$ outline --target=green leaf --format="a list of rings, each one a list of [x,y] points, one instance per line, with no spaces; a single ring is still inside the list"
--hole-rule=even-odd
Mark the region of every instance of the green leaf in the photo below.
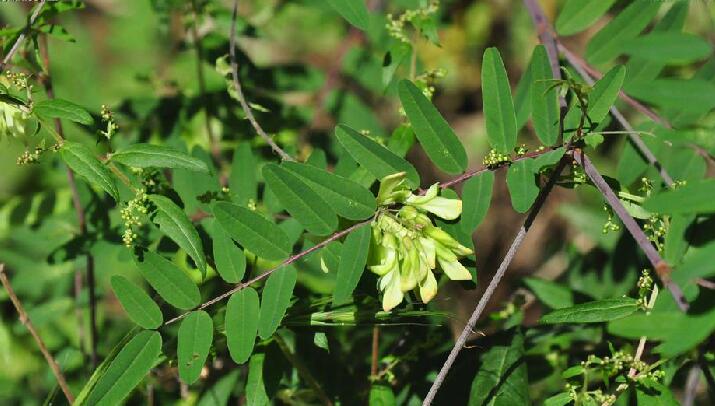
[[[507,75],[502,59],[498,50],[492,47],[485,50],[483,57],[481,77],[482,81],[483,105],[487,133],[490,145],[500,153],[510,154],[515,146],[517,133],[516,118]]]
[[[78,175],[90,183],[99,186],[117,201],[119,200],[119,193],[113,177],[110,170],[100,162],[89,148],[82,144],[65,141],[60,150],[61,157],[68,166]]]
[[[335,132],[338,141],[353,159],[370,172],[375,178],[380,179],[399,172],[406,172],[409,185],[414,188],[419,187],[420,181],[419,176],[415,168],[405,160],[396,155],[386,148],[365,136],[350,128],[344,125],[338,125]]]
[[[523,213],[527,212],[535,200],[539,193],[539,187],[536,185],[535,176],[531,167],[532,159],[522,159],[511,164],[507,172],[507,184],[510,194],[513,208],[519,213]]]
[[[555,27],[558,33],[565,36],[572,35],[580,32],[589,27],[605,14],[616,0],[567,0],[556,20]]]
[[[552,396],[548,398],[544,401],[544,406],[565,406],[572,403],[573,399],[571,398],[571,394],[568,392],[563,392],[556,395]]]
[[[225,328],[229,353],[232,359],[238,364],[242,364],[246,362],[252,354],[258,328],[260,311],[258,294],[252,287],[247,287],[233,294],[230,298],[226,307],[225,324]]]
[[[257,198],[257,173],[256,168],[258,165],[256,158],[248,142],[240,142],[234,151],[229,178],[229,190],[234,202],[246,206],[251,199],[255,202]]]
[[[364,226],[351,232],[347,237],[342,247],[333,296],[333,305],[340,305],[349,302],[353,292],[356,287],[365,268],[372,234],[370,226]]]
[[[290,255],[292,247],[287,235],[276,225],[255,212],[240,206],[226,202],[218,202],[213,205],[213,212],[219,226],[223,228],[229,236],[240,243],[245,248],[259,256],[268,260],[282,260]]]
[[[177,350],[179,377],[186,384],[193,384],[199,377],[208,356],[213,339],[213,322],[210,316],[204,311],[199,310],[190,313],[181,323],[178,333],[178,339]]]
[[[451,174],[463,173],[467,166],[467,156],[463,146],[452,129],[439,112],[418,88],[411,82],[407,80],[401,80],[398,86],[400,99],[407,116],[420,143],[431,160],[442,170]]]
[[[661,5],[661,2],[646,0],[636,0],[631,3],[592,38],[587,47],[586,54],[587,59],[590,63],[597,64],[605,63],[615,58],[623,52],[623,44],[627,41],[635,37],[644,29],[657,13]]]
[[[117,276],[111,277],[111,286],[123,308],[133,322],[146,329],[157,329],[163,322],[163,316],[157,304],[140,288],[122,276]]]
[[[531,103],[532,119],[535,131],[538,137],[545,146],[552,146],[557,142],[559,134],[559,121],[560,115],[557,96],[557,88],[553,86],[552,80],[553,76],[548,56],[546,50],[542,44],[535,48],[533,56],[533,87],[531,91]]]
[[[205,391],[196,406],[224,406],[228,405],[228,401],[235,387],[241,371],[237,369],[222,377],[210,388]]]
[[[150,144],[141,143],[131,145],[124,149],[111,155],[111,160],[129,166],[139,168],[177,168],[203,172],[208,172],[208,168],[205,162],[199,159],[170,147]]]
[[[265,356],[263,353],[256,353],[250,357],[248,368],[248,375],[245,388],[246,396],[246,406],[265,406],[269,404],[270,400],[267,394],[266,388],[263,375]]]
[[[493,191],[494,175],[493,171],[486,171],[467,180],[464,185],[462,191],[463,210],[459,224],[463,230],[471,235],[484,218],[490,206]]]
[[[696,278],[707,278],[715,275],[715,268],[713,265],[713,258],[715,258],[715,241],[712,241],[700,247],[691,247],[688,252],[681,265],[677,267],[677,272],[673,272],[673,279],[676,283],[683,284],[689,283]]]
[[[665,238],[664,247],[664,260],[669,264],[674,265],[679,263],[688,248],[689,244],[687,239],[688,227],[695,220],[695,215],[678,214],[671,217],[668,231]]]
[[[656,194],[645,201],[643,206],[647,211],[666,214],[710,213],[715,211],[715,179],[707,179],[698,181],[690,181],[685,185],[673,190],[666,190]]]
[[[541,302],[554,309],[566,308],[573,306],[573,295],[570,289],[554,282],[542,279],[529,277],[524,279],[525,284],[527,285]]]
[[[85,125],[92,125],[94,121],[91,115],[82,107],[69,101],[62,99],[49,99],[36,102],[33,107],[33,112],[41,116],[49,118],[65,119]]]
[[[203,274],[206,272],[206,260],[201,240],[197,231],[184,211],[168,198],[160,195],[148,195],[149,200],[156,205],[157,209],[153,222],[158,225],[162,232],[170,238],[190,256]]]
[[[523,127],[531,114],[532,85],[534,80],[534,68],[536,52],[537,47],[535,47],[528,64],[519,81],[515,90],[514,101],[515,112],[517,127],[517,131]]]
[[[233,241],[223,228],[214,222],[213,255],[217,271],[223,280],[229,283],[236,283],[240,282],[244,275],[246,267],[246,261],[244,253]]]
[[[683,79],[668,78],[664,79],[657,79],[646,82],[639,82],[632,84],[629,88],[629,93],[634,97],[652,104],[677,110],[688,109],[707,111],[715,107],[715,84],[705,80],[693,78],[694,79]]]
[[[142,275],[164,300],[173,306],[185,310],[190,309],[198,305],[201,299],[199,290],[195,283],[179,268],[171,262],[159,255],[151,251],[143,252],[143,258],[139,258],[135,257],[135,262]]]
[[[680,404],[669,388],[657,382],[654,389],[648,390],[641,385],[636,386],[636,404],[640,405],[657,406],[679,406]]]
[[[351,24],[364,31],[367,31],[369,24],[369,14],[366,6],[364,0],[326,0],[329,5]]]
[[[389,386],[385,385],[376,384],[372,384],[370,389],[369,398],[369,406],[395,406],[397,403],[395,396],[392,390]]]
[[[630,40],[623,44],[625,53],[631,56],[640,58],[651,61],[659,61],[682,64],[694,62],[705,58],[711,54],[712,50],[709,44],[697,35],[671,31],[664,32],[655,32],[639,37]]]
[[[588,97],[588,106],[587,113],[592,122],[597,123],[601,122],[607,115],[611,107],[615,102],[617,98],[625,77],[626,72],[623,66],[619,65],[613,68],[594,84],[593,88]]]
[[[335,230],[338,224],[337,216],[329,204],[298,177],[286,169],[275,164],[266,164],[262,171],[264,179],[286,210],[310,232],[317,235],[326,235]]]
[[[297,277],[297,270],[291,264],[274,272],[269,276],[263,289],[260,310],[260,316],[258,329],[259,335],[262,339],[267,339],[276,331],[290,304],[290,302]]]
[[[294,162],[284,162],[282,166],[299,177],[312,189],[327,202],[338,215],[351,220],[360,220],[372,216],[376,209],[376,199],[370,191],[358,183],[313,166]]]
[[[161,352],[162,340],[160,334],[154,331],[143,331],[138,334],[127,343],[117,355],[111,363],[104,374],[99,379],[87,398],[86,405],[114,405],[121,404],[123,399],[139,384],[153,366]]]
[[[480,368],[472,383],[468,406],[480,406],[484,405],[497,406],[526,405],[530,404],[528,393],[528,381],[526,364],[524,358],[523,335],[517,331],[506,345],[497,345],[493,347],[485,354],[481,358]]]
[[[628,297],[622,297],[624,298],[608,299],[579,304],[571,307],[559,309],[545,315],[541,318],[540,323],[545,324],[570,323],[590,323],[603,322],[613,320],[627,316],[638,310],[638,304],[636,300]]]

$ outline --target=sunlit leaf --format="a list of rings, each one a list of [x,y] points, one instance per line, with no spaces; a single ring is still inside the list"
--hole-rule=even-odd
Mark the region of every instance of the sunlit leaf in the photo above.
[[[656,32],[632,39],[623,44],[625,53],[633,57],[637,57],[651,61],[659,61],[682,64],[697,61],[705,58],[712,53],[712,49],[708,42],[696,35],[678,32],[666,31],[664,32]]]
[[[290,304],[294,288],[297,278],[297,271],[294,266],[288,265],[272,273],[267,280],[261,296],[260,311],[260,316],[258,329],[259,335],[262,339],[267,339],[273,334],[280,324]]]
[[[462,203],[463,210],[460,221],[460,225],[465,232],[472,233],[485,217],[491,203],[494,180],[494,173],[491,171],[486,171],[467,180],[464,185],[462,191]]]
[[[48,99],[36,102],[33,107],[33,112],[43,117],[52,118],[64,119],[86,125],[92,125],[94,121],[91,115],[82,107],[69,101],[62,99]]]
[[[510,166],[507,172],[507,184],[511,198],[513,208],[520,213],[525,213],[531,207],[539,193],[539,188],[536,184],[535,177],[531,166],[533,161],[529,159],[525,159],[515,162]]]
[[[122,276],[116,275],[111,278],[111,286],[115,293],[123,308],[127,313],[131,320],[140,326],[147,329],[154,329],[160,326],[163,322],[163,316],[157,304],[140,288]]]
[[[191,384],[195,382],[199,377],[209,352],[213,339],[213,323],[211,317],[204,311],[194,311],[184,318],[179,328],[177,350],[179,377],[184,383]]]
[[[85,145],[73,142],[65,141],[60,150],[61,157],[68,166],[78,175],[90,183],[99,186],[117,201],[119,200],[119,193],[112,174],[110,170],[98,160],[93,152]]]
[[[421,145],[429,157],[439,168],[448,173],[454,174],[462,172],[467,168],[467,156],[463,146],[452,129],[439,112],[417,87],[411,82],[403,79],[399,84],[399,96],[406,114]]]
[[[152,287],[156,290],[159,295],[171,305],[180,309],[187,310],[192,308],[199,304],[201,296],[198,288],[191,278],[175,265],[161,256],[151,251],[143,252],[143,258],[135,257],[135,262],[142,275]]]
[[[133,167],[140,168],[178,168],[203,172],[208,172],[208,167],[203,161],[170,147],[158,145],[139,143],[141,144],[133,144],[111,155],[111,160],[117,162]]]
[[[555,27],[558,33],[565,36],[575,34],[584,30],[589,27],[607,12],[616,0],[567,0],[556,20]]]
[[[337,271],[336,283],[333,295],[333,305],[339,305],[347,302],[350,300],[353,291],[357,285],[364,270],[367,260],[371,237],[371,227],[364,226],[353,231],[349,234],[343,244],[340,256],[340,260]]]
[[[540,45],[535,48],[532,61],[533,64],[532,68],[533,82],[531,93],[531,113],[535,131],[539,139],[546,146],[552,146],[557,142],[559,134],[559,108],[557,98],[557,88],[553,86],[552,80],[553,76],[548,56],[544,47]]]
[[[241,364],[246,362],[252,354],[258,328],[260,310],[258,293],[252,288],[248,287],[233,294],[230,298],[226,307],[225,326],[228,350],[231,357],[236,363]]]
[[[282,260],[290,255],[292,247],[287,235],[277,226],[258,214],[246,208],[227,202],[216,202],[213,207],[213,212],[218,225],[224,229],[228,235],[250,251],[263,258],[270,260]]]
[[[587,110],[588,116],[593,122],[598,123],[602,121],[608,113],[611,107],[615,102],[624,80],[626,72],[624,66],[618,65],[609,71],[599,80],[594,84],[593,88],[588,97],[588,108]]]
[[[624,297],[625,298],[607,299],[579,304],[571,307],[558,309],[551,312],[545,315],[540,319],[540,323],[545,324],[570,323],[592,323],[610,321],[627,316],[638,310],[638,303],[635,299]]]
[[[149,200],[157,206],[157,212],[152,221],[159,226],[160,230],[180,246],[193,260],[202,273],[206,273],[206,261],[201,240],[198,233],[186,214],[183,210],[176,205],[173,201],[166,197],[158,195],[148,195]]]
[[[481,74],[482,82],[483,106],[487,133],[490,145],[500,153],[510,154],[516,143],[517,129],[515,112],[506,71],[499,51],[495,48],[489,48],[484,51]]]
[[[236,283],[240,282],[244,275],[246,267],[246,260],[243,250],[236,246],[231,238],[221,226],[214,224],[213,255],[217,271],[223,280],[230,283]]]

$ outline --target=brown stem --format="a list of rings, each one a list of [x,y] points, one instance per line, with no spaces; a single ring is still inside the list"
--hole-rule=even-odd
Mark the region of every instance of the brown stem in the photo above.
[[[373,377],[377,376],[378,372],[379,350],[379,326],[375,325],[373,328],[372,337],[372,341],[371,364],[371,371],[370,376]]]
[[[312,374],[299,357],[291,352],[287,344],[279,334],[275,334],[273,337],[286,358],[296,369],[300,375],[316,393],[320,399],[322,404],[328,406],[332,406],[333,403]]]
[[[87,253],[86,258],[86,275],[89,293],[90,329],[90,354],[92,366],[96,368],[98,359],[97,354],[97,336],[96,313],[95,279],[94,260],[92,254]],[[73,205],[77,217],[80,234],[84,235],[87,233],[86,214],[81,202],[74,174],[70,168],[67,168],[66,172],[71,193]],[[48,42],[46,36],[41,36],[39,49],[47,73],[42,79],[42,83],[45,89],[48,99],[54,99],[55,95],[50,73],[50,64]],[[61,139],[65,139],[60,119],[54,119],[55,130]],[[75,277],[75,294],[78,295],[82,287],[81,278]],[[80,339],[83,335],[82,322],[80,318],[78,325]]]
[[[518,249],[524,240],[527,233],[549,194],[566,165],[569,160],[565,155],[554,170],[546,184],[541,190],[532,208],[523,225],[515,237],[508,251],[477,305],[470,318],[457,340],[423,402],[423,406],[427,406],[432,403],[438,391],[445,379],[458,354],[465,345],[468,338],[472,333],[477,322],[483,311],[496,289],[511,262],[515,256]]]
[[[0,63],[0,72],[4,71],[6,66],[10,61],[13,57],[15,53],[19,50],[20,46],[25,39],[27,34],[38,17],[40,13],[46,2],[46,0],[42,0],[37,6],[30,17],[28,22],[23,31],[17,38],[15,42],[12,47]]]
[[[56,361],[50,353],[44,342],[35,329],[21,302],[15,293],[5,272],[4,264],[0,264],[0,281],[6,290],[10,299],[14,306],[21,322],[28,330],[33,337],[37,345],[56,378],[58,383],[66,398],[70,404],[74,402],[74,397],[67,384],[65,377]]]
[[[283,161],[294,161],[294,158],[292,157],[277,145],[273,139],[265,132],[258,122],[253,114],[252,110],[246,100],[242,90],[238,75],[238,68],[235,49],[236,47],[236,40],[235,36],[237,17],[238,0],[234,0],[232,18],[230,27],[229,42],[230,46],[229,55],[231,66],[231,72],[236,93],[240,104],[247,118],[256,131],[268,144],[274,152],[280,156]]]
[[[202,44],[199,36],[197,27],[198,21],[198,9],[196,4],[196,0],[191,0],[192,13],[194,21],[191,25],[191,29],[197,60],[196,65],[199,90],[199,96],[203,103],[205,118],[205,123],[208,139],[209,148],[213,157],[215,162],[220,165],[222,161],[221,149],[216,140],[210,121],[210,101],[207,95],[205,76],[202,63],[204,53]]]

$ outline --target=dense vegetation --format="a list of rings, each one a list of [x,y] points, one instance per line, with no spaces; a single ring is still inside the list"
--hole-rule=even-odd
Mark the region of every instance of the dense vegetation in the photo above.
[[[715,6],[708,1],[518,0],[261,0],[43,1],[1,5],[3,58],[0,68],[0,399],[3,404],[282,404],[657,405],[715,403],[715,233],[715,113],[715,60],[712,56]]]

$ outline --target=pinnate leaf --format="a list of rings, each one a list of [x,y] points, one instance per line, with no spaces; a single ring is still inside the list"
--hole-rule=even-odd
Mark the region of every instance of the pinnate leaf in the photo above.
[[[185,250],[195,263],[202,273],[206,273],[206,261],[201,240],[198,233],[192,223],[182,209],[176,205],[173,201],[166,197],[158,195],[148,195],[149,200],[157,206],[157,212],[152,221],[157,224],[163,233],[173,240],[180,247]]]
[[[532,169],[532,159],[523,159],[513,163],[509,168],[507,172],[507,184],[510,194],[513,208],[520,213],[524,213],[529,210],[539,193],[539,187],[536,185],[535,176]]]
[[[245,363],[251,356],[256,338],[258,327],[260,311],[259,298],[257,293],[252,287],[247,287],[233,294],[229,299],[226,310],[225,323],[225,328],[229,353],[234,362],[241,364]]]
[[[351,157],[356,161],[376,178],[381,179],[386,176],[401,172],[406,172],[408,182],[411,187],[418,187],[420,183],[419,175],[414,167],[408,162],[381,145],[356,131],[344,125],[339,125],[336,129],[335,133],[338,141]]]
[[[486,49],[483,56],[481,79],[482,78],[483,107],[487,133],[491,146],[499,152],[507,154],[511,153],[516,143],[517,129],[515,112],[506,71],[499,51],[494,47]]]
[[[93,152],[85,145],[73,142],[65,141],[60,150],[61,157],[68,166],[78,175],[90,183],[99,186],[117,201],[119,200],[119,193],[113,177],[110,170],[98,160]]]
[[[465,182],[462,191],[463,211],[461,216],[460,223],[462,230],[470,234],[474,231],[484,218],[490,206],[493,191],[494,175],[493,171],[486,171],[478,175],[472,177]]]
[[[124,149],[111,155],[111,160],[117,162],[133,167],[140,168],[176,168],[202,172],[208,172],[208,168],[205,162],[199,159],[170,147],[158,145],[140,143],[131,145]]]
[[[648,199],[643,206],[646,210],[653,212],[667,214],[707,213],[715,211],[715,180],[711,179],[696,181],[690,181],[685,185],[673,190],[666,190],[656,194]]]
[[[372,236],[371,227],[364,226],[352,231],[347,237],[342,247],[338,268],[335,288],[333,294],[333,305],[339,305],[348,302],[364,271],[367,260],[371,237]]]
[[[495,406],[529,405],[527,369],[524,360],[524,348],[522,333],[516,332],[508,343],[492,347],[488,352],[481,357],[481,365],[473,381],[468,406],[475,406],[490,405]]]
[[[337,227],[338,221],[336,214],[327,202],[296,175],[284,168],[275,164],[268,164],[263,167],[264,179],[278,199],[288,212],[310,232],[317,235],[327,235]]]
[[[135,257],[135,262],[142,275],[164,300],[173,306],[185,310],[190,309],[198,305],[201,299],[200,293],[198,288],[191,278],[175,265],[160,255],[150,251],[143,253],[142,258]]]
[[[545,146],[552,146],[557,142],[559,133],[559,110],[557,96],[557,90],[551,81],[553,76],[546,50],[541,44],[535,48],[533,58],[533,88],[531,91],[531,108],[532,118],[535,130],[538,137]]]
[[[326,0],[329,5],[351,24],[364,31],[368,30],[369,20],[369,14],[364,0]]]
[[[608,11],[616,0],[567,0],[556,20],[555,25],[557,32],[561,35],[572,35],[582,31],[589,27]]]
[[[227,202],[216,202],[213,207],[213,211],[217,224],[230,236],[244,247],[257,255],[268,260],[282,260],[290,255],[292,247],[288,236],[276,225],[260,215],[246,208]]]
[[[121,403],[141,381],[154,365],[161,351],[162,340],[160,334],[154,331],[143,331],[138,334],[127,343],[116,356],[88,395],[86,405],[116,405]]]
[[[146,329],[154,329],[159,327],[163,322],[163,316],[158,306],[149,296],[146,292],[122,276],[116,275],[111,278],[111,285],[122,307],[127,313],[131,320],[140,326]]]
[[[33,112],[41,116],[49,118],[65,119],[85,125],[92,125],[94,121],[91,115],[82,107],[69,101],[62,99],[49,99],[36,102],[33,107]]]
[[[404,109],[415,133],[420,143],[429,157],[439,168],[448,173],[453,174],[463,172],[467,166],[467,156],[463,146],[450,126],[421,90],[411,82],[403,79],[399,84],[399,96]]]
[[[190,313],[184,319],[181,323],[178,333],[178,339],[177,352],[179,376],[184,383],[191,384],[195,382],[199,377],[209,352],[210,347],[213,340],[213,322],[210,316],[204,311],[195,311]]]
[[[214,223],[213,254],[217,271],[223,280],[229,283],[236,283],[240,282],[244,275],[246,267],[246,260],[243,252],[233,241],[222,227]]]
[[[618,65],[605,74],[602,78],[595,83],[592,90],[589,95],[587,114],[590,119],[595,123],[601,122],[607,115],[611,107],[615,102],[618,96],[626,74],[625,67]]]
[[[261,338],[266,339],[270,337],[277,329],[289,306],[293,291],[297,278],[297,270],[291,264],[272,273],[268,278],[262,293],[260,308],[260,315],[258,331]]]
[[[579,304],[571,307],[558,309],[543,316],[540,321],[543,324],[574,323],[593,323],[610,321],[627,316],[638,310],[638,304],[635,299],[624,297],[625,298],[607,299]]]
[[[700,60],[705,58],[712,53],[712,47],[704,40],[698,36],[690,34],[673,31],[664,31],[662,32],[655,32],[629,40],[624,45],[625,53],[633,57],[637,57],[650,61],[659,61],[683,64]]]

